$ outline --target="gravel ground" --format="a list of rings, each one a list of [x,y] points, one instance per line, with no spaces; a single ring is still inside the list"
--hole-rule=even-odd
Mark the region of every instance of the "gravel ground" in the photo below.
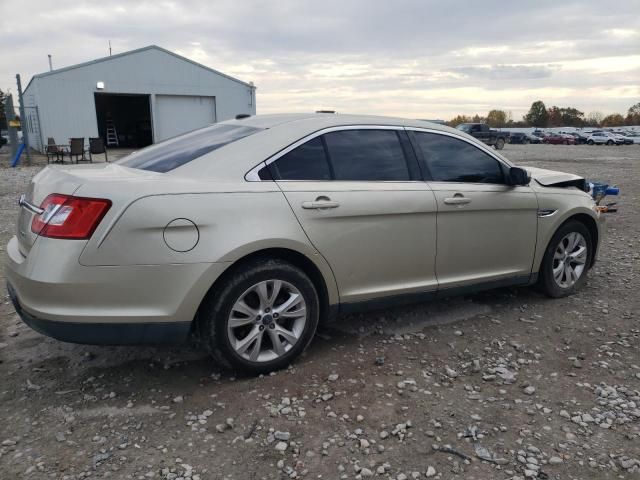
[[[503,155],[520,164],[568,171],[621,186],[620,212],[608,217],[609,233],[585,289],[571,298],[551,300],[528,288],[497,290],[481,294],[346,318],[321,330],[308,352],[288,370],[260,378],[243,378],[219,371],[203,352],[193,348],[105,348],[66,344],[41,336],[21,323],[4,292],[0,306],[0,479],[12,478],[219,479],[347,478],[572,479],[640,478],[640,301],[640,147],[507,145]],[[6,169],[6,155],[0,158],[0,251],[13,234],[17,197],[40,167]]]

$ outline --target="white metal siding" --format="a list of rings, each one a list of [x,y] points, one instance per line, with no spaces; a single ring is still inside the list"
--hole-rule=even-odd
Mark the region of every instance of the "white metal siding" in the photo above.
[[[193,97],[215,97],[215,121],[224,121],[242,113],[255,114],[256,110],[252,87],[210,70],[155,47],[150,47],[119,56],[33,78],[25,93],[34,95],[39,112],[43,140],[53,136],[57,143],[66,143],[70,137],[96,137],[98,132],[94,96],[94,92],[156,95],[156,97],[183,95]],[[158,123],[168,125],[155,109],[153,119],[157,128]],[[96,90],[97,81],[105,82],[104,90]],[[154,141],[159,141],[160,137],[156,128]]]
[[[155,106],[156,110],[154,116],[156,124],[154,126],[154,140],[157,142],[210,124],[215,122],[215,97],[207,96],[165,95],[156,95],[155,102]]]

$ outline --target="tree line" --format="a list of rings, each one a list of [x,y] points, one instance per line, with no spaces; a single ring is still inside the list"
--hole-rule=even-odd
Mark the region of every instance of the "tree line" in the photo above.
[[[586,115],[574,107],[562,107],[554,106],[547,108],[543,101],[539,100],[532,103],[530,110],[523,116],[522,120],[514,121],[510,112],[496,109],[489,111],[487,116],[473,115],[475,116],[458,115],[446,123],[454,127],[462,123],[486,123],[492,128],[509,127],[564,127],[568,126],[577,127],[612,127],[628,125],[640,125],[640,102],[630,107],[627,112],[626,117],[618,113],[605,116],[601,113],[596,111]]]

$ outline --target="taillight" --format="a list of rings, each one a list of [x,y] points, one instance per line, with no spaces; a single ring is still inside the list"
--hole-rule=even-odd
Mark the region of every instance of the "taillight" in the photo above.
[[[44,212],[33,217],[31,228],[33,232],[41,236],[62,239],[89,239],[110,207],[112,201],[105,199],[87,198],[56,194],[50,194],[43,202],[40,207]]]

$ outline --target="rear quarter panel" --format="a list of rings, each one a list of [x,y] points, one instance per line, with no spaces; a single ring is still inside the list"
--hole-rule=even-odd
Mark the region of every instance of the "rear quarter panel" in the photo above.
[[[329,266],[312,246],[290,208],[282,192],[274,185],[269,189],[268,185],[260,184],[255,187],[264,191],[245,191],[232,187],[227,191],[191,193],[151,194],[134,200],[98,229],[86,246],[79,259],[81,265],[94,266],[153,265],[199,263],[211,265],[225,263],[229,266],[246,255],[268,248],[286,248],[304,254],[316,265],[324,277],[331,303],[338,303],[337,287]],[[197,226],[197,243],[188,251],[174,251],[165,242],[164,232],[167,225],[174,219],[188,219]],[[179,229],[173,233],[179,237],[182,233]],[[192,235],[193,232],[184,231],[184,235]]]

